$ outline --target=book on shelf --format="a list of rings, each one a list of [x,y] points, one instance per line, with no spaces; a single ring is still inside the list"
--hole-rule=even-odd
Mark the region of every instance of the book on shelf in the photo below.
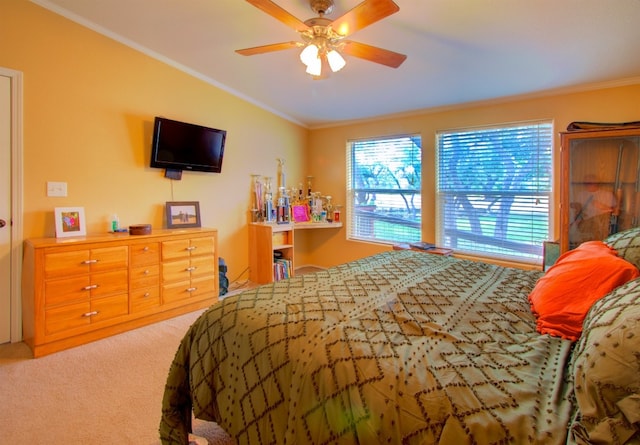
[[[286,279],[291,277],[291,260],[286,259],[282,258],[274,258],[273,271],[274,280],[277,281],[282,279]]]

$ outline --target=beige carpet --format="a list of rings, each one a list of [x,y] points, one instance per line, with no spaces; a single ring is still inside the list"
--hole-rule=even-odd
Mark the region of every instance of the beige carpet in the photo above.
[[[184,334],[202,311],[198,311],[34,360],[29,349],[24,343],[0,345],[0,444],[92,445],[115,444],[160,445],[158,433],[164,387],[170,364]],[[233,441],[216,423],[194,420],[193,429],[196,436],[206,439],[210,445],[235,445]],[[246,281],[241,283],[234,282],[228,296],[256,285]],[[296,270],[296,274],[310,273],[322,268],[306,266]]]
[[[0,444],[36,444],[57,445],[88,444],[94,445],[111,444],[155,445],[160,443],[157,432],[160,418],[162,397],[167,373],[180,340],[190,325],[202,310],[75,348],[32,360],[29,348],[23,343],[0,345]],[[207,439],[211,445],[230,445],[234,443],[215,423],[195,421],[194,433]]]

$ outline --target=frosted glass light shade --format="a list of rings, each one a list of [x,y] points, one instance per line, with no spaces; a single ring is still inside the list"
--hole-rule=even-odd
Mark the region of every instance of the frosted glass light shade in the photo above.
[[[303,63],[307,66],[309,66],[314,63],[317,58],[318,60],[318,47],[314,44],[308,44],[303,50],[300,54],[300,58]]]
[[[336,72],[343,68],[346,64],[344,59],[336,50],[332,50],[327,53],[327,59],[331,69],[334,72]]]
[[[306,72],[311,75],[316,76],[320,76],[322,69],[322,62],[320,58],[316,57],[312,62],[307,65],[307,69]]]

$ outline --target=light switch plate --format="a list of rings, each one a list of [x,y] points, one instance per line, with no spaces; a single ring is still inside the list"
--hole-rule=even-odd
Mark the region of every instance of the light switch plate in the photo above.
[[[52,197],[67,197],[67,182],[53,182],[49,181],[47,184],[47,196]]]

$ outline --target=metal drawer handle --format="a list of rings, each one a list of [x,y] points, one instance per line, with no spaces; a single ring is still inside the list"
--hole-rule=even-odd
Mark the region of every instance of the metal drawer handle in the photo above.
[[[193,292],[197,290],[197,287],[192,287],[185,290],[188,292]]]
[[[150,296],[150,293],[148,292],[147,291],[144,295],[145,298]]]
[[[197,246],[190,246],[186,248],[187,251],[191,251],[197,249]]]
[[[197,268],[196,266],[192,266],[185,269],[185,270],[190,272],[196,270]]]
[[[141,250],[146,251],[150,250],[149,249],[149,248],[150,247],[146,246]]]
[[[89,317],[100,314],[99,313],[99,311],[93,311],[85,313],[81,316],[85,317]]]
[[[84,287],[83,290],[90,290],[95,289],[99,287],[99,285],[95,284],[91,285],[89,285]]]
[[[149,270],[145,270],[144,273],[146,275],[147,275],[151,272]]]
[[[81,263],[83,264],[91,264],[96,263],[99,261],[96,259],[89,259],[91,260],[86,260]]]

